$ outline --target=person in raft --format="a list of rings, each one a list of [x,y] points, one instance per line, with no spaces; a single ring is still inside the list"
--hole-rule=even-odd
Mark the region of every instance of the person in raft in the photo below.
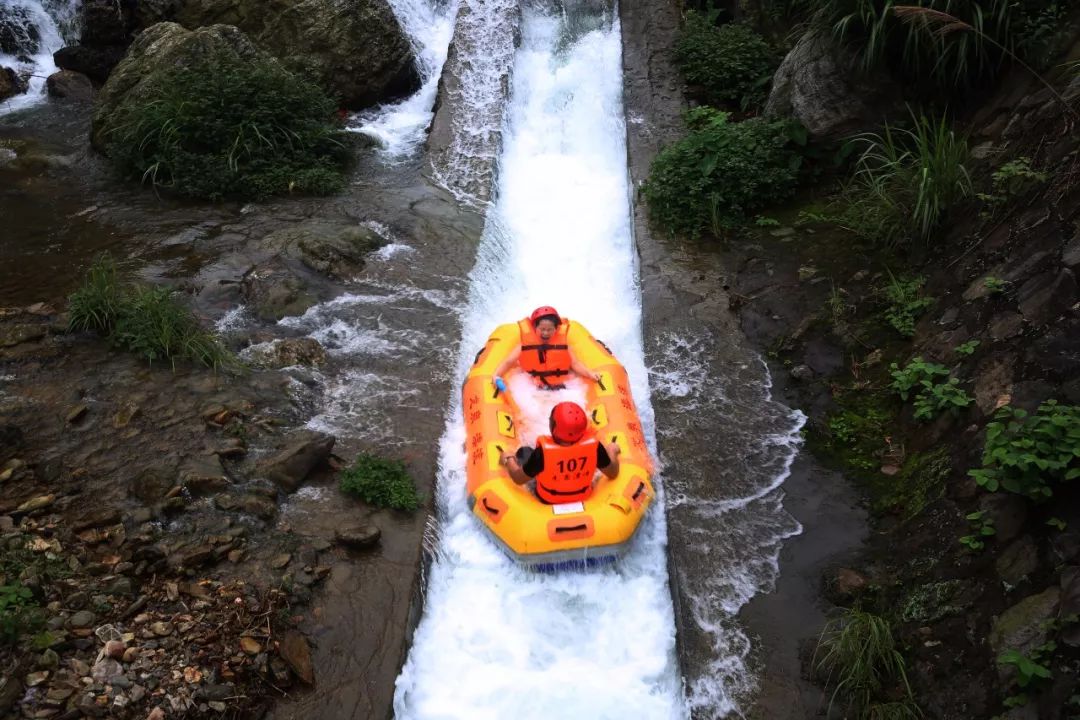
[[[520,341],[494,372],[493,383],[498,386],[504,373],[517,362],[522,370],[532,376],[540,388],[548,390],[564,389],[564,379],[571,371],[589,380],[600,381],[600,375],[592,371],[572,355],[567,340],[568,322],[564,321],[553,307],[543,306],[533,311],[530,316],[519,321]]]
[[[620,448],[616,443],[603,444],[591,433],[587,433],[589,425],[585,411],[575,402],[560,402],[552,409],[549,420],[550,435],[538,437],[535,449],[523,445],[515,454],[503,453],[501,461],[516,484],[525,486],[534,478],[536,494],[542,502],[552,505],[582,501],[592,495],[594,477],[597,469],[612,480],[618,477]]]

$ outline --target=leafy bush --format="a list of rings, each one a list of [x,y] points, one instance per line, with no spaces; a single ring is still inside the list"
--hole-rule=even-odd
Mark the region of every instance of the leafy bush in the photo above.
[[[1050,400],[1041,405],[1033,416],[1021,409],[1005,406],[999,409],[986,429],[986,439],[982,458],[983,468],[969,471],[979,485],[990,491],[996,491],[1000,488],[1040,501],[1053,496],[1052,484],[1070,481],[1080,477],[1080,406],[1059,405],[1056,401]]]
[[[959,542],[973,552],[981,551],[985,546],[985,538],[996,535],[996,529],[992,518],[987,516],[984,511],[975,511],[964,516],[968,523],[971,534],[960,537]]]
[[[819,640],[813,663],[816,670],[827,673],[827,684],[834,687],[830,705],[840,698],[853,717],[872,717],[872,708],[882,706],[876,701],[898,684],[902,686],[905,697],[900,703],[917,716],[906,674],[906,664],[897,646],[889,624],[883,617],[855,609],[843,611],[840,617],[827,624]],[[890,709],[888,717],[905,717],[895,714],[895,709]]]
[[[172,68],[143,96],[124,99],[117,111],[116,125],[107,142],[107,155],[122,172],[191,197],[215,199],[225,196],[256,197],[297,192],[329,194],[344,186],[343,169],[348,160],[342,133],[333,121],[334,103],[314,86],[267,59],[241,60],[223,55]]]
[[[950,373],[947,368],[938,364],[925,362],[918,357],[901,370],[895,362],[889,366],[893,380],[891,387],[906,401],[913,391],[917,389],[914,398],[914,419],[924,421],[930,420],[941,411],[946,409],[954,411],[967,407],[971,404],[972,399],[960,386],[960,379],[950,378],[942,383],[935,382],[935,377],[948,377]]]
[[[376,506],[409,511],[419,508],[419,498],[412,481],[403,463],[364,453],[359,455],[353,466],[342,472],[340,487],[343,492],[356,496],[365,502]]]
[[[688,113],[687,122],[691,131],[688,136],[662,151],[653,162],[649,177],[643,188],[653,221],[669,232],[697,237],[707,228],[718,234],[724,230],[738,227],[754,212],[792,196],[802,158],[791,146],[805,143],[805,132],[787,122],[770,122],[755,118],[739,123],[730,123],[727,114],[707,108],[697,108]]]
[[[891,245],[910,239],[928,240],[951,207],[972,195],[972,185],[967,166],[971,156],[966,140],[953,132],[944,118],[934,120],[923,116],[913,117],[913,129],[899,129],[887,125],[883,134],[868,134],[859,138],[866,147],[858,160],[854,183],[847,190],[857,213],[869,214],[869,219],[863,222],[869,239]]]
[[[70,327],[74,330],[93,330],[107,336],[114,346],[136,353],[150,362],[167,359],[174,364],[176,359],[185,359],[213,368],[233,365],[235,360],[216,335],[204,330],[191,312],[176,300],[170,288],[133,287],[120,280],[115,264],[109,256],[103,255],[97,258],[87,273],[82,284],[69,298]]]
[[[743,109],[762,105],[766,97],[766,89],[776,65],[776,55],[766,40],[749,26],[739,23],[728,23],[718,27],[715,23],[715,12],[704,14],[691,10],[684,17],[684,23],[675,47],[675,60],[687,83],[694,89],[698,89],[699,100],[710,105],[731,105]]]

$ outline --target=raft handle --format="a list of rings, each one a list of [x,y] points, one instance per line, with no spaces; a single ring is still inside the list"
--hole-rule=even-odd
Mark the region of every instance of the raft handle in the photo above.
[[[596,381],[598,385],[601,390],[606,392],[607,390],[606,386],[604,384],[602,376],[601,378],[600,378]]]
[[[559,526],[554,529],[555,533],[573,532],[584,531],[588,529],[588,525],[584,523],[578,525],[572,526]]]
[[[490,514],[497,516],[502,512],[497,508],[492,507],[488,502],[487,498],[485,496],[481,502],[486,511]]]
[[[636,501],[641,494],[645,488],[645,483],[639,481],[638,487],[631,497],[631,500]]]

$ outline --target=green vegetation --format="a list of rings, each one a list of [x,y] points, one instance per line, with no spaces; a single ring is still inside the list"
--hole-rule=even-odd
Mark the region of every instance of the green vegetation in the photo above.
[[[1045,182],[1047,178],[1046,173],[1033,170],[1030,165],[1030,158],[1024,157],[1019,157],[1002,165],[991,175],[992,193],[980,193],[975,196],[995,209],[1035,188]]]
[[[1041,681],[1050,679],[1052,675],[1050,668],[1041,663],[1046,662],[1046,657],[1052,654],[1057,647],[1055,642],[1048,642],[1034,650],[1030,657],[1015,650],[1009,650],[998,656],[997,663],[1003,665],[1013,665],[1017,671],[1017,683],[1021,689],[1025,689]]]
[[[410,511],[417,509],[420,501],[412,481],[403,463],[399,461],[382,458],[362,452],[357,458],[353,466],[342,472],[340,486],[343,492],[358,497],[365,502],[375,506]]]
[[[857,718],[918,716],[907,679],[905,661],[897,646],[888,622],[882,617],[856,609],[844,609],[840,616],[827,624],[818,643],[813,662],[814,669],[827,675],[826,685],[833,687],[830,705],[839,700],[852,715]],[[885,707],[898,703],[905,707],[908,715],[896,715],[897,709],[888,709],[889,715],[881,715]],[[905,697],[899,701],[894,700],[896,690]],[[886,700],[890,695],[893,701]]]
[[[120,279],[115,263],[108,255],[98,257],[87,273],[82,284],[69,298],[70,329],[80,331],[93,331],[106,336],[114,346],[135,353],[150,362],[168,359],[174,366],[177,359],[189,360],[215,369],[236,364],[235,360],[216,335],[203,329],[192,313],[177,300],[170,289],[128,285]]]
[[[883,293],[888,303],[885,313],[885,318],[889,325],[904,337],[913,337],[915,330],[915,324],[919,317],[934,303],[934,299],[923,295],[922,290],[926,280],[924,277],[907,278],[898,279],[889,272],[890,284],[884,288]]]
[[[701,13],[690,9],[684,17],[684,23],[675,47],[675,60],[685,80],[701,101],[707,105],[722,106],[729,105],[744,110],[762,105],[766,98],[766,90],[776,65],[776,54],[765,39],[749,26],[739,23],[716,25],[717,10]]]
[[[903,602],[903,607],[900,613],[900,621],[908,623],[930,624],[949,616],[961,614],[964,610],[951,602],[959,593],[963,586],[962,580],[953,579],[944,581],[927,583],[914,588]]]
[[[348,157],[342,133],[333,120],[334,103],[314,86],[267,59],[241,60],[224,55],[174,67],[146,93],[130,95],[118,107],[116,125],[107,141],[109,157],[122,173],[190,197],[213,199],[229,196],[256,198],[296,192],[318,194],[330,194],[344,187],[344,170]]]
[[[950,377],[950,370],[939,364],[926,362],[920,357],[916,357],[908,365],[901,369],[897,363],[891,363],[890,369],[893,380],[890,387],[906,402],[916,389],[914,396],[915,419],[924,421],[932,419],[941,411],[946,409],[954,411],[967,407],[971,404],[972,398],[961,388],[959,379]],[[948,377],[947,381],[939,383],[934,380],[939,377]]]
[[[1004,293],[1007,288],[1008,282],[1002,279],[994,276],[987,276],[984,280],[984,286],[990,295],[995,295]]]
[[[888,245],[910,240],[928,241],[951,207],[972,195],[972,185],[967,167],[970,157],[967,141],[952,130],[945,118],[933,119],[923,116],[913,117],[913,130],[886,125],[882,134],[868,134],[862,137],[865,148],[857,162],[853,188],[854,206],[870,211],[870,229],[877,235],[866,238]]]
[[[770,122],[756,118],[733,124],[726,113],[703,107],[689,111],[686,118],[691,134],[663,150],[654,161],[644,191],[653,221],[668,232],[696,237],[709,228],[716,234],[738,227],[757,211],[793,195],[802,158],[792,147],[805,144],[806,133],[786,122]]]
[[[969,340],[955,347],[954,352],[961,356],[971,356],[980,344],[980,341],[976,340]]]
[[[25,634],[35,631],[42,624],[42,615],[39,607],[30,589],[20,584],[13,585],[0,585],[0,644],[14,644]]]
[[[986,428],[986,439],[982,458],[983,468],[968,471],[979,485],[990,491],[996,491],[1001,488],[1037,501],[1046,500],[1053,495],[1052,485],[1067,482],[1080,477],[1080,406],[1061,405],[1052,399],[1042,404],[1034,415],[1010,406],[1001,407]]]
[[[984,511],[975,511],[965,516],[971,530],[971,534],[960,537],[959,542],[970,550],[975,552],[980,551],[985,547],[985,538],[996,535],[993,519],[987,516]]]

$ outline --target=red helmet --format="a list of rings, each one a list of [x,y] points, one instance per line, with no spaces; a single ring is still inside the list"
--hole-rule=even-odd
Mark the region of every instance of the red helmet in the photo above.
[[[551,411],[549,424],[553,439],[563,443],[574,443],[581,439],[588,427],[588,420],[585,412],[579,405],[573,402],[560,402]]]
[[[539,321],[545,318],[551,318],[558,326],[562,321],[560,316],[556,309],[550,306],[542,306],[535,309],[530,316],[530,321],[535,328]]]

